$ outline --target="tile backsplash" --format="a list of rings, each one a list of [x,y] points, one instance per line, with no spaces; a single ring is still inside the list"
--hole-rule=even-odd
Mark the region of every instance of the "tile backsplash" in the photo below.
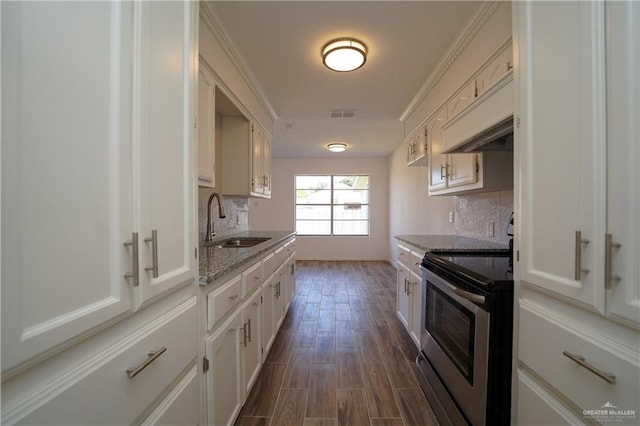
[[[217,201],[213,201],[212,210],[212,219],[217,238],[222,237],[240,232],[248,231],[249,227],[249,197],[239,197],[225,196],[223,199],[223,205],[225,210],[226,218],[221,220],[218,216],[218,208]],[[199,187],[198,190],[198,230],[199,242],[202,243],[205,239],[207,219],[207,204],[209,197],[214,190],[210,188]]]
[[[511,237],[507,236],[507,229],[511,214],[513,210],[513,190],[504,191],[476,194],[456,197],[455,216],[455,224],[456,234],[464,236],[498,243],[507,244]],[[492,221],[494,225],[494,236],[490,238],[488,229]]]

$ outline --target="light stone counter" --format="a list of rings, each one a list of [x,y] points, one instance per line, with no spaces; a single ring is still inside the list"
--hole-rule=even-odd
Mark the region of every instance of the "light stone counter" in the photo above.
[[[289,238],[295,235],[295,231],[246,231],[218,238],[209,243],[201,244],[199,248],[199,281],[200,285],[207,285],[230,273],[240,268],[253,260],[260,260],[261,255],[265,254],[276,247],[281,244]],[[271,239],[251,247],[226,248],[217,247],[221,241],[233,238],[254,238],[257,237],[268,237]]]

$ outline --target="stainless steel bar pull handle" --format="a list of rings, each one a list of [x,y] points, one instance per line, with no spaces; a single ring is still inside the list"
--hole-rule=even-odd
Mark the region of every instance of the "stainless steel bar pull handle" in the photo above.
[[[583,240],[581,231],[575,231],[575,256],[574,275],[574,279],[579,282],[582,278],[582,274],[586,274],[590,270],[586,268],[582,268],[582,246],[588,244],[590,240],[584,239]]]
[[[440,177],[441,179],[445,179],[446,176],[445,176],[447,165],[445,164],[441,164],[440,171],[441,171],[441,175]]]
[[[604,372],[601,370],[586,362],[585,358],[579,355],[576,355],[565,350],[563,351],[563,355],[590,371],[602,379],[611,384],[616,384],[616,376],[613,374]]]
[[[608,233],[607,232],[605,240],[605,288],[610,289],[614,283],[620,282],[621,277],[617,275],[613,274],[612,259],[613,249],[619,249],[622,244],[613,242],[612,234]]]
[[[125,273],[124,277],[127,279],[132,279],[133,285],[135,287],[139,286],[139,256],[138,233],[133,231],[131,241],[123,243],[125,247],[131,246],[132,264],[132,273]]]
[[[247,327],[245,323],[240,329],[242,330],[243,340],[242,344],[244,348],[245,347],[247,346]]]
[[[167,350],[165,346],[156,351],[152,351],[148,353],[148,357],[143,363],[136,367],[127,369],[126,372],[129,378],[132,379],[153,362]]]
[[[151,271],[153,279],[159,277],[158,270],[158,243],[157,230],[152,230],[152,236],[143,240],[146,242],[151,242],[152,246],[152,265],[144,268],[147,271]]]

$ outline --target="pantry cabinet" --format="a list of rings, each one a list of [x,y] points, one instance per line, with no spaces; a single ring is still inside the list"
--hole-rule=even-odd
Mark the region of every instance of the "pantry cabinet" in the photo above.
[[[194,280],[195,272],[193,230],[194,196],[193,153],[195,106],[195,71],[193,53],[196,6],[181,2],[141,3],[100,2],[96,3],[16,3],[2,4],[3,73],[2,198],[2,349],[3,371],[50,350],[95,332],[97,327],[127,315],[170,290]],[[61,54],[53,55],[50,46],[64,46]],[[166,64],[166,56],[176,58],[176,63]]]
[[[567,422],[596,420],[587,413],[610,403],[621,409],[636,409],[640,386],[640,352],[638,345],[640,322],[640,277],[636,259],[640,248],[640,195],[637,166],[639,161],[638,134],[640,51],[638,28],[640,24],[640,5],[633,2],[532,2],[514,4],[514,38],[518,54],[516,62],[516,113],[521,125],[516,130],[516,156],[520,169],[520,184],[516,191],[516,278],[519,288],[519,348],[518,391],[533,398],[519,398],[516,421],[523,424],[538,422],[537,411],[549,418],[560,418]],[[535,345],[527,336],[542,335],[549,337],[547,345]]]
[[[95,423],[129,424],[146,418],[190,420],[193,414],[180,411],[189,407],[199,408],[199,399],[184,404],[184,395],[192,394],[198,348],[194,250],[196,63],[197,4],[188,2],[113,2],[2,2],[2,324],[2,423]],[[89,395],[101,394],[99,403]]]

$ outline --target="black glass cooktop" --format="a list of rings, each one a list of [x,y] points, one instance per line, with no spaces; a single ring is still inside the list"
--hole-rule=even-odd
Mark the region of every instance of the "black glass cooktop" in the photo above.
[[[470,253],[438,251],[426,253],[422,264],[428,269],[438,273],[448,275],[450,279],[459,279],[476,286],[489,290],[511,289],[513,285],[513,269],[511,259],[508,251],[482,252],[468,252]]]

